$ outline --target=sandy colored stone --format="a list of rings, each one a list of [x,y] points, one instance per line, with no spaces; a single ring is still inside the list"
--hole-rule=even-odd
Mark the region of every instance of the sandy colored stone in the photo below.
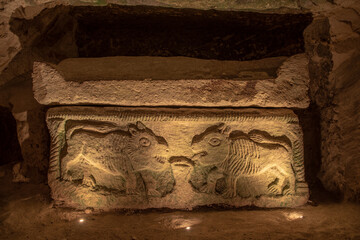
[[[0,105],[5,106],[10,109],[16,123],[16,128],[14,133],[17,137],[16,141],[20,144],[21,150],[15,153],[11,150],[9,154],[15,157],[18,154],[23,161],[21,165],[21,174],[35,182],[46,181],[46,174],[48,166],[49,144],[49,137],[45,119],[45,111],[41,105],[33,98],[31,79],[28,75],[30,81],[19,82],[16,84],[10,85],[5,88],[0,89]],[[8,136],[3,140],[9,141]],[[5,127],[10,130],[9,126]]]
[[[289,107],[306,108],[310,102],[307,95],[308,83],[307,58],[302,53],[286,59],[277,70],[277,78],[271,77],[277,64],[284,60],[283,58],[273,58],[256,61],[244,62],[205,60],[185,58],[140,57],[136,58],[122,57],[91,59],[69,59],[53,67],[48,64],[38,62],[34,63],[33,82],[34,95],[39,103],[46,105],[99,104],[134,106],[203,106],[224,107],[228,106],[237,107],[253,106],[270,107]],[[138,65],[129,67],[128,61],[137,61]],[[114,70],[114,66],[122,65],[126,67]],[[137,70],[134,74],[127,68]],[[150,70],[157,69],[155,73]]]
[[[86,58],[70,58],[62,61],[54,68],[64,77],[65,81],[74,82],[99,81],[114,80],[161,80],[206,79],[223,79],[246,80],[255,80],[276,78],[276,73],[278,69],[288,57],[277,57],[251,61],[228,61],[208,60],[185,57],[151,57],[147,56],[141,57],[124,57]]]
[[[308,197],[308,191],[304,173],[302,132],[295,114],[289,110],[258,110],[254,109],[234,110],[211,110],[151,108],[145,109],[87,107],[57,107],[49,110],[47,114],[47,122],[51,136],[51,152],[48,178],[54,200],[68,206],[84,209],[90,207],[106,210],[120,208],[142,209],[147,208],[171,208],[190,209],[194,207],[213,204],[224,204],[236,207],[250,205],[262,207],[293,207],[305,204]]]
[[[311,79],[310,90],[311,99],[315,102],[318,107],[321,120],[321,145],[322,165],[318,175],[324,187],[345,200],[360,201],[360,163],[358,155],[360,148],[359,142],[360,110],[360,98],[358,93],[360,88],[360,73],[359,69],[360,61],[360,42],[359,31],[360,17],[357,11],[359,4],[351,1],[342,1],[346,8],[331,9],[326,18],[320,16],[305,32],[305,40],[311,47],[307,46],[310,59],[309,70]]]
[[[359,176],[351,161],[356,161],[357,157],[357,150],[348,151],[348,147],[342,149],[334,146],[347,146],[351,145],[358,146],[352,139],[357,137],[356,121],[352,121],[353,117],[345,114],[358,113],[357,108],[357,95],[355,90],[350,90],[352,86],[348,86],[346,91],[342,92],[340,87],[336,92],[334,89],[328,89],[328,78],[326,75],[319,85],[320,89],[326,89],[317,94],[316,101],[324,117],[323,121],[322,130],[323,161],[324,163],[323,169],[327,177],[323,178],[323,183],[331,183],[325,186],[329,190],[336,192],[343,192],[347,189],[351,189],[348,192],[349,199],[353,199],[354,194],[353,187],[345,188],[346,184],[355,185],[360,181],[354,181],[352,177],[345,181],[343,176],[345,164],[342,157],[337,157],[341,154],[345,154],[347,159],[353,159],[346,164],[351,171],[354,170],[354,177]],[[347,23],[352,27],[354,31],[358,31],[358,23],[347,18],[357,17],[360,9],[359,1],[355,0],[336,0],[332,2],[320,0],[310,1],[304,0],[296,2],[292,1],[288,3],[276,1],[269,1],[268,4],[258,4],[258,1],[236,1],[232,2],[214,1],[171,1],[163,0],[162,4],[168,6],[181,8],[184,7],[205,9],[240,10],[256,10],[249,5],[258,5],[258,10],[262,8],[272,9],[273,12],[277,13],[282,11],[286,12],[287,8],[277,9],[275,7],[291,7],[291,5],[310,10],[316,16],[325,16],[325,18],[333,17],[337,14],[342,26]],[[11,17],[25,19],[32,19],[42,11],[47,8],[52,8],[58,5],[100,5],[108,3],[119,4],[117,0],[111,1],[103,2],[59,1],[36,0],[38,1],[8,0],[1,3],[0,45],[2,46],[0,52],[0,69],[4,72],[9,68],[9,64],[18,61],[15,57],[22,49],[22,47],[17,36],[10,31],[9,22]],[[343,60],[347,59],[349,55],[346,51],[351,52],[354,45],[359,45],[355,39],[344,39],[341,44],[336,44],[336,47],[331,45],[332,53],[336,58],[334,62],[336,66],[340,66]],[[16,76],[23,74],[17,72],[18,67],[23,68],[22,64],[14,63],[15,67],[11,67],[12,74],[5,73],[6,76],[1,76],[1,85],[7,82],[16,82]],[[318,69],[314,69],[313,73],[321,73],[321,69],[327,68],[326,63],[319,61]],[[340,103],[342,109],[346,108],[348,110],[342,112],[341,116],[335,116],[339,110],[334,108]],[[160,1],[142,1],[142,4],[159,6]],[[345,82],[337,76],[331,78],[332,84]],[[335,48],[349,49],[338,54],[334,50]],[[15,108],[23,104],[28,101],[16,101]],[[347,144],[342,144],[340,135],[345,135],[344,139]],[[337,121],[332,121],[333,118],[340,119],[346,116],[340,123]],[[337,95],[336,103],[331,101],[334,94]],[[129,4],[131,1],[121,1],[121,4]],[[329,167],[327,163],[332,164],[337,167]],[[326,39],[325,44],[334,40]],[[318,56],[314,56],[314,61],[319,60]],[[139,1],[132,1],[136,6]],[[346,100],[338,100],[344,96]],[[313,91],[314,87],[310,87],[310,91]],[[325,104],[329,108],[322,108]],[[347,94],[356,94],[352,97]],[[340,132],[339,127],[345,130]],[[326,71],[331,72],[331,67]],[[320,41],[324,43],[324,37]],[[347,103],[350,98],[351,104]],[[306,53],[311,55],[307,49]],[[333,60],[330,55],[330,62]],[[28,72],[31,68],[26,68]],[[351,147],[351,149],[356,149],[356,147]],[[350,127],[346,126],[350,123]],[[38,122],[42,119],[37,119]]]

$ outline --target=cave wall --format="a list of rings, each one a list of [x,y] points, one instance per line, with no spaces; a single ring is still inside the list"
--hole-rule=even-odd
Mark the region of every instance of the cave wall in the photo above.
[[[333,191],[332,187],[337,186],[339,191],[343,193],[346,199],[360,201],[360,157],[359,153],[360,147],[360,98],[358,94],[360,87],[360,16],[359,18],[360,8],[356,9],[341,9],[329,18],[330,24],[330,30],[332,37],[332,50],[334,66],[328,80],[331,82],[332,94],[331,104],[327,110],[332,116],[329,121],[328,116],[324,115],[323,129],[328,129],[323,133],[332,142],[326,143],[327,149],[323,154],[324,158],[323,162],[322,175],[323,182],[329,182],[335,184],[327,187]],[[333,180],[333,175],[330,170],[342,174],[342,181]],[[330,165],[339,166],[337,171]],[[331,153],[338,153],[335,156]]]
[[[352,8],[345,2],[323,12],[314,12],[317,16],[311,26],[305,31],[306,51],[309,55],[310,61],[309,65],[310,83],[310,96],[315,105],[320,117],[321,131],[321,150],[322,162],[321,169],[318,175],[326,189],[347,200],[359,201],[359,186],[360,173],[359,168],[360,160],[358,152],[360,148],[359,141],[359,129],[360,123],[359,119],[360,97],[355,93],[359,91],[360,76],[359,67],[360,28],[359,5]]]
[[[21,160],[20,148],[19,143],[17,139],[16,132],[16,122],[10,111],[6,108],[4,107],[0,107],[0,131],[2,134],[2,136],[0,140],[0,165],[7,164],[7,163],[16,162]]]
[[[60,5],[103,6],[109,3],[124,5],[145,5],[184,8],[230,10],[243,10],[277,12],[294,12],[311,11],[314,17],[314,21],[305,32],[306,50],[310,60],[309,69],[311,80],[309,93],[313,103],[312,108],[313,114],[319,116],[321,129],[321,169],[318,175],[326,189],[339,195],[349,200],[359,201],[360,185],[359,133],[360,129],[360,100],[358,93],[360,86],[360,74],[359,70],[360,60],[360,41],[359,37],[360,29],[360,5],[357,0],[329,1],[322,0],[310,1],[305,0],[299,1],[284,0],[280,1],[271,0],[255,1],[224,1],[214,0],[192,1],[171,1],[167,0],[149,1],[97,1],[93,3],[78,1],[34,1],[4,0],[0,4],[0,105],[10,109],[17,121],[18,135],[24,160],[23,173],[38,181],[46,178],[45,174],[48,160],[48,136],[44,121],[44,115],[45,109],[34,100],[32,93],[31,74],[33,61],[44,60],[55,62],[67,57],[77,57],[76,47],[73,43],[74,35],[70,34],[58,39],[50,39],[54,44],[38,51],[30,46],[38,39],[38,28],[31,33],[27,33],[30,37],[26,43],[20,41],[19,37],[10,31],[10,18],[31,19],[39,14],[43,9],[50,8]],[[44,26],[53,20],[51,16],[44,20]],[[72,22],[65,22],[66,27],[71,28]],[[65,26],[58,26],[59,30]],[[58,52],[64,54],[59,57]]]

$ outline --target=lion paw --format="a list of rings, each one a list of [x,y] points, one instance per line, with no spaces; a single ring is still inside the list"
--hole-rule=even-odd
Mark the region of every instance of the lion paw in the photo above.
[[[207,193],[211,194],[215,193],[215,186],[207,184],[202,186],[201,186],[199,190],[201,190],[199,191],[203,193]]]
[[[282,191],[284,190],[279,186],[275,185],[268,187],[269,192],[275,195],[285,195],[285,191],[287,190]]]
[[[283,195],[289,196],[290,195],[294,195],[295,194],[293,190],[292,192],[292,190],[288,188],[283,191]]]
[[[95,188],[96,184],[96,182],[93,176],[91,175],[89,176],[84,176],[83,181],[82,179],[82,184],[92,188]]]
[[[148,189],[147,194],[148,196],[155,197],[161,197],[162,196],[160,192],[155,189]]]
[[[222,194],[222,197],[227,198],[234,198],[236,196],[236,192],[232,190],[228,189]]]
[[[281,192],[278,187],[273,185],[273,186],[268,187],[269,192],[272,194],[277,195],[281,193]]]

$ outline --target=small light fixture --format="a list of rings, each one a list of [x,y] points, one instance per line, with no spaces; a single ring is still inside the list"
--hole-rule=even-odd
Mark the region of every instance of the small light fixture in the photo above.
[[[185,228],[187,229],[185,230],[190,230],[192,228],[189,226]]]
[[[79,218],[79,223],[83,223],[85,221],[82,217],[80,220]]]

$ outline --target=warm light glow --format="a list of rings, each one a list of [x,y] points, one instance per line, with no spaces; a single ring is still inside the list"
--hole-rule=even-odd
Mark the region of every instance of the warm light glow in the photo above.
[[[190,227],[186,227],[186,230],[190,230],[192,228]]]
[[[296,220],[298,219],[302,219],[304,217],[302,213],[300,212],[289,212],[291,213],[286,213],[284,214],[288,221]]]
[[[80,220],[79,218],[79,223],[83,223],[84,221],[84,219],[82,217]]]

